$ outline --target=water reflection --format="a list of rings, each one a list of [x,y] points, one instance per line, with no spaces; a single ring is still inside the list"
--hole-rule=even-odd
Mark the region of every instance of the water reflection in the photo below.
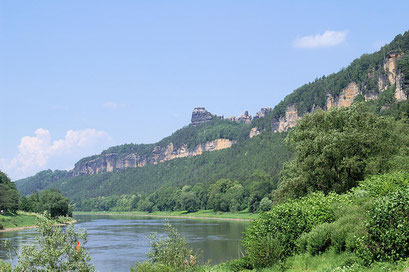
[[[91,256],[97,270],[102,272],[107,271],[129,271],[129,267],[140,261],[147,260],[146,254],[149,250],[149,244],[148,235],[155,232],[162,236],[165,230],[164,225],[164,219],[153,217],[141,217],[117,215],[76,215],[75,218],[78,222],[75,228],[82,228],[87,230],[88,234],[88,242],[86,247]],[[213,264],[222,262],[239,257],[241,235],[248,223],[240,221],[228,221],[193,219],[173,219],[168,220],[187,240],[190,246],[196,250],[201,251],[201,260],[208,260]],[[21,231],[0,233],[0,240],[8,239],[13,247],[19,249],[23,244],[32,243],[35,239],[36,231],[32,229]],[[0,251],[0,257],[3,259],[8,259],[8,251],[4,249],[2,244]],[[15,255],[11,255],[15,260]]]

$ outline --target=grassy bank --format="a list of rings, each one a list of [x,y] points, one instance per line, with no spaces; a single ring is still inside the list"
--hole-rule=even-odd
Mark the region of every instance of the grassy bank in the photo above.
[[[74,215],[79,215],[83,214],[90,215],[123,215],[144,216],[165,217],[186,218],[209,219],[216,219],[237,220],[250,221],[256,218],[259,215],[243,211],[235,213],[229,212],[215,212],[212,210],[201,210],[196,212],[176,211],[167,212],[162,211],[154,212],[150,213],[138,211],[124,212],[110,212],[112,211],[106,212],[102,211],[86,212],[74,212]]]
[[[309,254],[301,254],[290,257],[284,262],[273,267],[256,270],[262,272],[280,272],[284,271],[288,272],[303,271],[315,271],[319,272],[336,271],[343,272],[341,271],[356,272],[383,272],[387,271],[394,272],[403,271],[409,267],[409,260],[393,263],[383,262],[375,263],[370,266],[366,266],[362,265],[359,259],[351,253],[346,253],[338,254],[334,251],[330,251],[323,254],[312,256]],[[234,261],[229,263],[225,263],[211,267],[205,267],[200,271],[227,272],[239,271],[234,267]],[[242,271],[251,271],[249,270],[239,270]]]
[[[39,217],[44,216],[39,214],[19,211],[15,214],[7,213],[0,216],[0,223],[3,227],[0,231],[9,231],[35,227],[37,223]],[[75,222],[72,218],[61,217],[54,220],[56,224],[61,224]]]

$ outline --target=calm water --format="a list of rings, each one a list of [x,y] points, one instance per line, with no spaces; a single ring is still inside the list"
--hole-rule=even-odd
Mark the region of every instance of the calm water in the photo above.
[[[78,222],[76,226],[87,230],[88,234],[88,241],[86,247],[91,256],[97,271],[129,271],[129,267],[133,265],[137,262],[147,260],[146,255],[150,248],[148,235],[154,232],[159,234],[163,234],[165,230],[164,225],[164,219],[150,217],[95,215],[75,215],[74,217]],[[201,257],[202,260],[208,260],[214,264],[237,258],[242,250],[240,246],[240,240],[243,232],[249,223],[241,221],[204,220],[200,219],[169,219],[168,221],[185,237],[191,247],[202,252]],[[31,229],[23,231],[0,233],[0,240],[9,239],[12,246],[18,249],[22,245],[28,243],[32,243],[36,234],[35,230]],[[9,253],[4,248],[0,247],[0,255],[1,259],[9,259]],[[11,253],[14,260],[15,254]]]

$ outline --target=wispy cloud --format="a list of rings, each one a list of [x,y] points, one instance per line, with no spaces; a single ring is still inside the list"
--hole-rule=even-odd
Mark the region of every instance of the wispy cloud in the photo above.
[[[293,42],[293,47],[298,48],[306,48],[311,49],[316,48],[320,48],[336,46],[344,42],[348,33],[348,31],[334,31],[328,30],[323,33],[324,34],[319,34],[303,36],[297,37]]]
[[[126,106],[126,104],[120,103],[109,101],[107,102],[106,102],[101,106],[106,109],[113,110],[121,108],[125,108]]]
[[[50,158],[58,156],[65,156],[80,151],[110,139],[109,135],[105,132],[89,128],[82,130],[71,130],[67,131],[64,138],[55,140],[51,140],[51,135],[49,131],[40,127],[34,132],[34,136],[24,136],[21,140],[18,146],[18,153],[11,159],[0,159],[0,167],[2,171],[6,171],[11,177],[20,178],[39,170],[42,167],[46,166]]]

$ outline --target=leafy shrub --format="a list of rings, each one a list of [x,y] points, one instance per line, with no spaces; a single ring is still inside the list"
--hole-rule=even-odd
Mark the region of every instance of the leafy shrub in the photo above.
[[[80,271],[84,272],[95,271],[94,267],[90,262],[91,259],[88,253],[87,254],[82,245],[80,249],[75,248],[79,240],[83,246],[86,242],[87,235],[85,231],[75,231],[73,224],[63,229],[59,226],[55,226],[53,221],[46,219],[39,218],[38,228],[37,229],[39,233],[36,238],[37,244],[23,245],[18,257],[18,264],[15,269],[15,271]]]
[[[394,172],[390,173],[381,175],[377,175],[369,177],[360,183],[359,187],[354,190],[355,193],[363,193],[371,197],[377,197],[384,196],[401,189],[409,187],[409,172]]]
[[[272,206],[272,202],[268,197],[264,197],[260,202],[259,206],[259,210],[262,211],[266,211],[270,210]]]
[[[355,250],[357,238],[358,237],[362,236],[365,230],[365,226],[364,222],[365,218],[365,211],[359,207],[350,207],[344,211],[344,215],[331,224],[331,246],[339,253],[343,251],[347,251],[351,252]]]
[[[296,242],[303,233],[308,232],[315,226],[327,222],[331,222],[335,220],[335,203],[344,201],[345,197],[334,194],[330,194],[326,196],[322,193],[314,193],[307,197],[294,201],[289,201],[285,203],[274,206],[271,211],[261,214],[258,219],[252,222],[244,234],[245,235],[243,243],[246,248],[246,252],[251,264],[256,268],[269,266],[295,253],[297,247]]]
[[[250,259],[246,256],[241,258],[232,260],[226,263],[226,266],[232,271],[241,271],[246,269],[251,270],[253,269],[252,264],[251,266]]]
[[[0,224],[0,230],[3,230],[4,228],[2,224]]]
[[[0,271],[5,272],[10,272],[12,271],[11,264],[5,261],[1,260],[0,261]]]
[[[323,223],[323,224],[315,226],[309,233],[305,233],[301,236],[297,242],[301,245],[302,248],[312,255],[316,255],[323,252],[330,247],[331,243],[331,230],[332,232],[331,224],[327,223]]]
[[[130,268],[130,272],[176,272],[177,270],[166,265],[158,263],[144,262],[140,263],[139,263],[135,266]]]
[[[358,255],[368,262],[377,261],[395,261],[409,257],[409,207],[409,189],[407,188],[404,190],[394,192],[375,201],[369,212],[367,224],[366,223],[367,234],[361,237],[358,241],[358,247],[357,251]]]
[[[154,234],[149,237],[152,249],[147,255],[149,258],[149,263],[145,262],[136,264],[131,270],[139,272],[146,271],[179,271],[192,268],[198,265],[196,258],[193,254],[193,250],[188,249],[186,239],[181,236],[167,221],[165,224],[168,237],[164,239],[158,238],[157,234]],[[162,268],[166,270],[159,270]]]

